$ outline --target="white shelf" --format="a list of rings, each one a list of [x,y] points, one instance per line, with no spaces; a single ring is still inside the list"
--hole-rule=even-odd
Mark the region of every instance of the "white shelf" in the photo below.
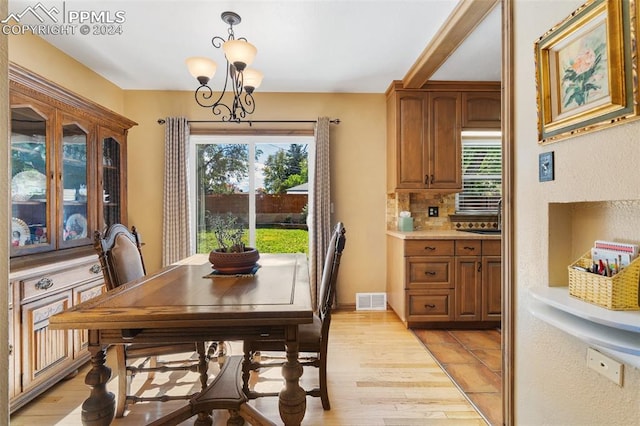
[[[569,296],[567,287],[546,287],[533,289],[529,291],[534,300],[529,309],[534,316],[573,336],[630,365],[640,368],[640,311],[611,311],[582,301]]]

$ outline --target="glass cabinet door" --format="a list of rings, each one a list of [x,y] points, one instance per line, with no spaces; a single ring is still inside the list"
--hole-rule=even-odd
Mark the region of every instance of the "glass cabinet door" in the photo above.
[[[54,116],[54,111],[44,105],[34,104],[28,105],[20,99],[12,99],[11,118],[11,182],[12,214],[10,244],[12,256],[52,250],[56,232],[51,226],[54,215],[55,200],[51,195],[51,187],[53,180],[53,173],[51,169],[53,154],[52,124]]]
[[[95,186],[92,181],[88,161],[91,157],[91,151],[89,125],[71,117],[63,115],[62,120],[61,155],[60,168],[61,183],[59,197],[62,210],[58,223],[60,240],[60,247],[70,247],[89,244],[94,223],[89,206],[91,201],[95,196]]]
[[[124,135],[110,132],[105,129],[101,129],[99,139],[101,142],[101,156],[102,180],[101,185],[102,193],[99,198],[99,204],[101,208],[97,209],[102,212],[102,216],[99,220],[102,228],[105,228],[115,223],[124,223],[124,218],[126,214],[126,194],[122,175],[123,161],[124,155],[122,142],[124,139]]]

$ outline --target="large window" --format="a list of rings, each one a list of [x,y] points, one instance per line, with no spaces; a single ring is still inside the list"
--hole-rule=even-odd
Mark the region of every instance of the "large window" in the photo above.
[[[191,159],[192,217],[193,230],[192,239],[197,253],[206,253],[216,247],[211,229],[211,221],[217,216],[232,214],[246,227],[245,243],[249,246],[258,248],[259,252],[308,252],[308,233],[306,223],[310,169],[309,154],[313,148],[313,136],[207,136],[195,135],[190,137],[192,149]]]
[[[456,212],[461,213],[495,213],[498,209],[498,203],[501,197],[502,179],[502,159],[501,138],[499,132],[462,132],[462,176],[463,190],[456,195]]]

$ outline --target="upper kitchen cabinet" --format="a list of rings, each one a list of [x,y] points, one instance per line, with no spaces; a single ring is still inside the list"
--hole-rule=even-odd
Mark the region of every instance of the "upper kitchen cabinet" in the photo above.
[[[443,82],[429,83],[421,89],[404,89],[400,81],[393,83],[387,92],[387,192],[419,192],[448,193],[459,192],[462,188],[461,155],[462,151],[461,140],[462,130],[500,128],[500,83],[473,83]]]
[[[126,223],[125,160],[127,130],[136,123],[70,92],[12,63],[9,72],[10,76],[12,230],[10,240],[11,267],[45,262],[51,263],[59,258],[92,252],[92,236],[94,231],[114,222]]]

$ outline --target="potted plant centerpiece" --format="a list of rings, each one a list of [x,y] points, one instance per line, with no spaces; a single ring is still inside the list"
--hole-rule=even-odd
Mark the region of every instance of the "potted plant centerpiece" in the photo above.
[[[236,216],[229,213],[225,215],[210,216],[209,221],[218,247],[210,252],[209,259],[214,269],[223,274],[244,274],[251,273],[254,269],[259,258],[259,253],[257,249],[245,246],[242,240],[244,233],[244,229]]]

